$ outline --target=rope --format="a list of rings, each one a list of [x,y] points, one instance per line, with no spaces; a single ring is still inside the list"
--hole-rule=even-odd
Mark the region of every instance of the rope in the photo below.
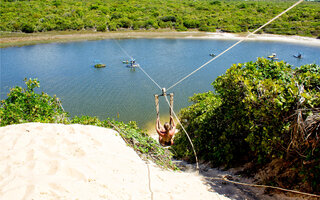
[[[155,95],[155,101],[157,116],[158,119],[159,117],[159,96],[157,95]]]
[[[174,99],[173,93],[170,93],[170,108],[169,113],[170,111],[170,118],[172,116],[173,106],[173,99],[174,101],[173,97]]]
[[[189,141],[192,147],[193,151],[196,161],[196,169],[199,173],[200,171],[200,170],[197,156],[194,146],[191,139],[189,135],[181,123],[176,114],[172,109],[172,112],[174,115],[176,119],[180,125],[184,132],[186,134]],[[167,97],[165,95],[165,98],[169,106],[171,107]]]
[[[248,186],[255,187],[259,187],[270,188],[284,191],[294,193],[305,195],[309,196],[316,197],[320,198],[320,195],[313,194],[309,193],[301,192],[299,191],[286,189],[278,187],[273,186],[261,185],[245,183],[229,180],[225,177],[221,178],[210,178],[208,179],[216,180],[220,180],[228,182],[235,184]]]
[[[124,50],[116,39],[114,39],[115,42],[124,53],[132,60],[133,60],[133,56],[132,58],[127,52],[127,51]]]
[[[145,71],[141,66],[140,64],[139,67],[148,78],[161,90],[161,88],[157,82],[152,79],[150,75],[146,72]],[[124,50],[116,39],[113,39],[115,42],[123,52],[124,53],[132,60],[133,60],[133,57],[129,55],[127,51],[125,51],[125,48]]]
[[[127,145],[131,146],[130,145],[127,141],[121,134],[121,133],[123,134],[120,128],[115,125],[109,121],[107,120],[106,120],[109,124],[110,125],[118,132],[121,137],[127,144]],[[148,184],[149,190],[151,194],[151,200],[153,200],[153,192],[151,187],[151,183],[150,172],[149,165],[147,162],[148,174]]]
[[[139,67],[148,78],[161,90],[162,89],[157,82],[156,82],[150,77],[148,73],[145,72],[145,71],[141,66],[140,64]]]
[[[151,194],[151,200],[153,200],[153,192],[151,187],[151,183],[150,172],[149,164],[147,162],[148,174],[149,186],[148,184],[149,188],[149,190]]]
[[[168,91],[189,77],[193,74],[207,65],[227,52],[245,40],[249,37],[254,34],[258,31],[272,22],[287,12],[305,0],[300,0],[294,4],[290,7],[275,17],[260,27],[254,31],[250,33],[245,37],[234,44],[215,57],[211,59],[195,70],[183,78],[178,81],[167,89],[167,91]]]
[[[172,114],[172,112],[179,123],[185,133],[186,134],[191,145],[195,156],[197,169],[199,173],[199,165],[197,155],[190,137],[185,129],[182,125],[180,121],[177,116],[173,110],[173,95],[171,100],[171,93],[170,95],[170,102],[172,99],[172,104],[170,103],[169,102],[166,96],[165,97],[167,102],[170,107],[170,117]],[[139,67],[152,82],[161,90],[163,90],[162,89],[157,82],[156,82],[150,77],[148,73],[145,72],[143,68],[142,68],[140,64]],[[158,118],[159,112],[159,101],[158,103],[156,99],[155,102],[156,101],[157,116]],[[133,58],[119,45],[121,44],[117,43],[118,45],[125,54],[127,54],[128,57]],[[122,135],[121,137],[123,138]],[[110,121],[109,123],[111,123]]]

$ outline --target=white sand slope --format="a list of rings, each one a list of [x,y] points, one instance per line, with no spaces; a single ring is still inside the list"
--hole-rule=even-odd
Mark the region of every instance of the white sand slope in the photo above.
[[[201,180],[200,176],[194,174],[162,170],[155,166],[146,164],[113,130],[93,126],[28,123],[30,124],[13,125],[0,128],[0,199],[11,200],[36,199],[64,199],[68,200],[77,199],[90,199],[94,200],[103,199],[127,200],[132,199],[140,200],[147,199],[172,199],[176,200],[195,199],[227,199],[226,197],[211,191]]]

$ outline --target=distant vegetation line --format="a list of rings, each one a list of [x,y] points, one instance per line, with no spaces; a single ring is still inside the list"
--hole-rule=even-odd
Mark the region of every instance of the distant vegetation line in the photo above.
[[[1,4],[0,27],[0,31],[13,32],[23,32],[28,33],[54,31],[77,30],[116,31],[122,29],[143,30],[154,29],[171,29],[179,31],[186,31],[190,29],[194,29],[211,32],[219,31],[235,33],[251,31],[259,27],[294,3],[294,1],[255,1],[251,0],[247,1],[231,0],[227,1],[209,0],[186,0],[182,1],[176,0],[91,0],[84,1],[76,0],[32,0],[28,1],[8,0],[0,0]],[[274,22],[263,29],[262,32],[274,34],[297,35],[316,37],[320,37],[320,2],[304,2],[297,7],[293,9]]]

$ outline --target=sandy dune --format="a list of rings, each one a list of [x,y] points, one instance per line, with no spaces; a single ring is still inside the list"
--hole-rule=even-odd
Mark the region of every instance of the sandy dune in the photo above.
[[[13,125],[0,128],[0,199],[12,200],[27,199],[109,199],[135,199],[139,200],[148,199],[182,199],[229,199],[222,195],[209,190],[211,188],[203,183],[200,176],[191,173],[162,170],[152,164],[148,164],[141,160],[137,154],[112,130],[93,126],[30,123],[28,124]]]

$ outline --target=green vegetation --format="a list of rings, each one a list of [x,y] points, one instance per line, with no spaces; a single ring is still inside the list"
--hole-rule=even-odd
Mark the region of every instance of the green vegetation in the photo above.
[[[181,110],[180,115],[182,123],[193,141],[198,157],[202,160],[211,162],[215,166],[225,166],[229,167],[243,164],[247,162],[252,162],[256,165],[265,166],[272,161],[279,160],[287,166],[279,170],[275,176],[266,178],[265,183],[282,183],[288,187],[297,188],[319,193],[320,189],[320,146],[319,142],[320,124],[320,66],[313,64],[295,68],[284,62],[276,62],[261,58],[256,61],[242,64],[236,64],[229,68],[224,75],[218,77],[212,84],[215,90],[204,93],[194,95],[191,99],[194,103],[190,106]],[[190,145],[184,133],[176,134],[174,149],[177,157],[193,160],[194,156]]]
[[[13,124],[32,122],[55,123],[66,123],[68,114],[64,112],[61,106],[59,99],[55,97],[52,97],[45,93],[37,94],[34,89],[40,87],[40,83],[35,79],[24,80],[28,88],[17,87],[11,88],[7,99],[0,101],[0,126],[3,126]]]
[[[255,1],[251,0],[247,1],[231,0],[203,0],[199,1],[187,0],[182,1],[176,0],[167,1],[165,0],[143,0],[139,1],[133,0],[90,0],[86,1],[74,0],[33,0],[29,1],[17,0],[0,0],[1,4],[0,27],[0,31],[19,32],[19,31],[27,33],[52,31],[79,30],[114,31],[124,29],[128,29],[137,30],[142,29],[146,30],[151,29],[174,29],[178,31],[184,31],[192,29],[215,32],[217,29],[226,32],[245,32],[254,30],[292,5],[294,1]],[[320,4],[317,2],[304,2],[275,21],[263,29],[263,32],[277,34],[298,35],[318,37],[320,33]]]
[[[144,159],[150,159],[161,167],[173,169],[179,169],[171,162],[172,153],[166,149],[162,148],[155,140],[150,137],[143,131],[138,128],[135,122],[130,122],[127,124],[109,119],[101,122],[97,117],[81,116],[83,117],[75,117],[72,119],[67,118],[68,114],[63,109],[59,101],[56,97],[52,97],[45,93],[37,94],[33,89],[40,87],[40,83],[35,79],[24,80],[27,86],[27,89],[17,86],[11,89],[7,99],[0,101],[0,126],[6,126],[6,125],[32,122],[55,123],[74,124],[93,125],[108,128],[113,128],[112,124],[116,126],[119,131],[120,136],[125,140],[127,144],[131,147]]]

